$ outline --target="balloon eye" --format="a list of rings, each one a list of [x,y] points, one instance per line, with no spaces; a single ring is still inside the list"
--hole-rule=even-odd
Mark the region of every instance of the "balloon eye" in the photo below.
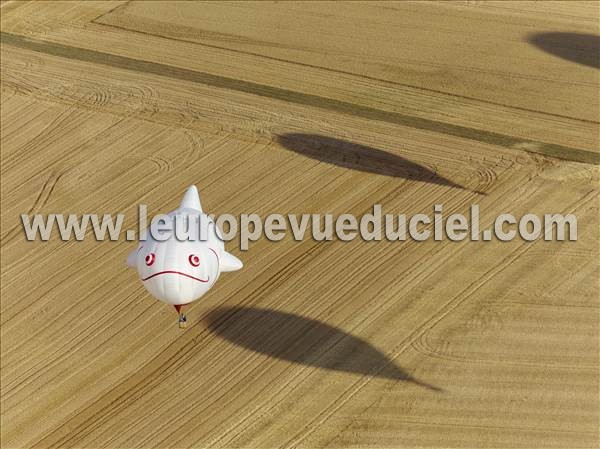
[[[147,266],[151,266],[155,261],[156,257],[154,253],[149,253],[145,258],[145,262]]]
[[[199,266],[200,264],[200,260],[198,256],[193,254],[191,254],[188,259],[190,264],[195,267]]]

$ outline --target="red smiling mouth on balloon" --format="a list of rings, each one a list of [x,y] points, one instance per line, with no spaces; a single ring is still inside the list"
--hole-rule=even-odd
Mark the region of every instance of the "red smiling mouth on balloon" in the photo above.
[[[205,283],[209,282],[209,279],[204,280],[185,273],[177,271],[171,270],[167,270],[165,271],[161,271],[153,274],[145,278],[142,278],[142,281],[146,281],[154,277],[164,274],[176,274],[187,277],[200,282]]]

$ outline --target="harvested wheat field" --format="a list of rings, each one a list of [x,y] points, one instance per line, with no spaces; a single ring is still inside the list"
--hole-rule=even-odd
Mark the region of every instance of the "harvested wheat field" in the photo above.
[[[598,2],[503,2],[352,3],[1,2],[1,448],[276,448],[597,448],[599,416],[599,15]],[[433,241],[374,241],[258,240],[243,252],[237,239],[225,246],[245,263],[243,270],[224,275],[210,292],[188,308],[188,329],[178,329],[174,309],[153,299],[125,263],[134,241],[96,241],[90,229],[83,241],[26,241],[20,214],[76,213],[125,214],[124,229],[135,229],[138,204],[147,204],[150,215],[174,209],[188,185],[198,185],[205,210],[215,214],[326,213],[363,215],[380,203],[385,213],[432,213],[435,203],[446,211],[468,215],[472,204],[479,204],[481,229],[491,228],[498,214],[576,214],[578,241]]]

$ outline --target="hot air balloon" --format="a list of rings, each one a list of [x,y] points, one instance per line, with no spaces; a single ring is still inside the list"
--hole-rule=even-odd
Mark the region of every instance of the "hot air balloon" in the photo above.
[[[179,316],[179,327],[186,327],[187,319],[182,310],[183,306],[197,300],[209,291],[223,272],[239,270],[243,265],[239,259],[225,251],[224,243],[214,221],[207,215],[203,213],[197,188],[191,185],[186,192],[179,208],[165,216],[164,225],[151,227],[146,240],[140,242],[137,249],[131,252],[127,260],[127,266],[137,269],[141,282],[149,293],[158,300],[174,306]],[[179,225],[188,232],[184,240],[176,231]]]

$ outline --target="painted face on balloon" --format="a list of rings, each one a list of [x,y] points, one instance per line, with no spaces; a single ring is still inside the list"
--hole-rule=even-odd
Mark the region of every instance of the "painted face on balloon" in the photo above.
[[[179,241],[173,236],[167,240],[160,241],[149,239],[142,244],[138,251],[137,260],[137,267],[139,275],[145,287],[154,297],[168,304],[186,304],[197,299],[209,290],[216,280],[219,274],[219,263],[218,248],[211,248],[209,242],[199,241]]]

